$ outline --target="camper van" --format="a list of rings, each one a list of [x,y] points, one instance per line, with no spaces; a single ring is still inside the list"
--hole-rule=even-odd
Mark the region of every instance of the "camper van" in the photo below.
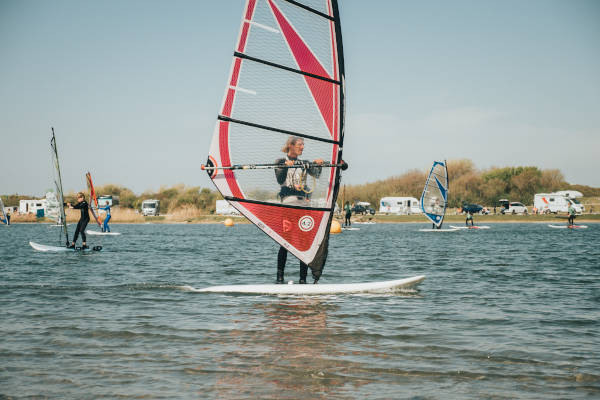
[[[238,210],[233,207],[227,200],[216,200],[215,211],[217,215],[239,215],[239,214]]]
[[[421,214],[422,212],[419,201],[413,197],[385,197],[380,199],[380,204],[379,213],[392,214]]]
[[[147,200],[143,200],[141,208],[143,217],[144,216],[158,216],[159,214],[159,207],[160,201],[158,200],[153,199],[149,199]]]
[[[534,195],[534,206],[538,211],[540,213],[549,213],[568,212],[568,207],[572,204],[577,214],[580,214],[584,212],[584,206],[574,197],[568,197],[570,193],[558,192],[553,193],[540,193]]]

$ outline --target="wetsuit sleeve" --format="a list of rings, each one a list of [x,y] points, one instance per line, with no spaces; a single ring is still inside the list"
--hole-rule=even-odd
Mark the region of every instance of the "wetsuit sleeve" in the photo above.
[[[285,168],[276,168],[274,169],[276,178],[279,185],[281,185],[286,182],[285,181],[287,176],[287,169]],[[285,163],[285,159],[281,158],[283,159],[278,159],[274,162],[277,164],[283,164]]]
[[[74,209],[80,209],[84,207],[84,206],[87,207],[87,203],[85,202],[80,202],[82,203],[78,203],[74,205],[73,206]]]

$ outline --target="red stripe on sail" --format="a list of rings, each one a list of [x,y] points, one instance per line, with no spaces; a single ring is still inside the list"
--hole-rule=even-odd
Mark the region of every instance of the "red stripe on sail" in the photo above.
[[[290,49],[301,71],[332,79],[319,62],[317,58],[282,13],[277,7],[272,0],[269,0],[269,4]],[[335,84],[307,76],[304,77],[315,101],[332,137],[333,137],[333,97],[331,94],[332,88]]]
[[[220,155],[221,161],[223,166],[231,166],[231,162],[229,152],[229,137],[228,139],[229,122],[223,121],[219,121],[219,143]],[[226,180],[234,197],[244,198],[236,180],[234,172],[231,170],[223,170]]]
[[[243,52],[247,41],[250,26],[249,22],[244,22],[238,43],[237,52]],[[247,6],[245,16],[244,15],[245,20],[250,21],[252,20],[252,18],[256,3],[256,0],[249,0]]]
[[[219,124],[219,146],[221,162],[223,166],[231,166],[231,162],[229,150],[229,123],[222,121]],[[229,170],[224,170],[223,172],[232,194],[234,197],[243,198],[244,197],[235,177],[234,171]],[[225,116],[231,116],[236,93],[234,89],[229,88],[226,97],[221,114]],[[245,21],[242,28],[238,42],[238,52],[244,52],[248,37],[250,28],[250,23]],[[230,86],[236,87],[237,85],[242,64],[242,60],[236,57],[234,64],[230,80]],[[244,19],[251,22],[256,4],[256,0],[249,0],[245,11]]]
[[[325,211],[319,211],[288,208],[258,204],[248,203],[243,203],[243,207],[249,211],[285,240],[289,244],[299,251],[304,252],[310,249],[315,239],[322,221],[325,215]]]

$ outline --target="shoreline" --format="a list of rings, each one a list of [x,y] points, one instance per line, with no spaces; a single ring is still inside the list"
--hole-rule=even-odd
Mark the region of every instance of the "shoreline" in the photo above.
[[[190,218],[177,218],[177,216],[164,215],[156,217],[143,217],[145,220],[132,220],[113,218],[109,225],[133,225],[156,224],[178,225],[195,224],[223,224],[226,219],[231,218],[235,224],[252,224],[249,220],[242,216],[206,215]],[[475,225],[503,223],[552,223],[561,224],[567,222],[567,216],[541,215],[479,215],[474,217]],[[360,225],[366,222],[374,222],[378,224],[432,224],[423,215],[376,215],[369,217],[362,216],[352,219],[352,223]],[[26,224],[44,224],[49,225],[55,222],[44,220],[32,220],[28,215],[20,221],[18,217],[11,220],[11,225]],[[575,219],[575,223],[600,223],[600,214],[588,214],[584,216],[579,216]],[[444,224],[465,224],[465,217],[461,215],[451,215],[445,217]],[[76,224],[79,220],[68,217],[67,224]],[[87,229],[93,229],[97,226],[92,219],[88,225]],[[334,216],[341,224],[344,219],[340,216]]]

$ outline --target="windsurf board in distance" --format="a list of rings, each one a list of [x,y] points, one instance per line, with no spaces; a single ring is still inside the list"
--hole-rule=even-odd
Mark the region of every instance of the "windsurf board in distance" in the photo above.
[[[69,248],[65,246],[58,246],[46,245],[33,242],[30,241],[29,243],[31,247],[38,251],[45,252],[70,252],[79,251],[83,252],[94,251],[100,251],[102,248],[102,246],[94,246],[87,249],[82,249],[81,247]]]
[[[586,225],[556,225],[551,224],[547,225],[551,228],[558,229],[585,229],[589,227]]]
[[[114,236],[121,235],[121,233],[119,232],[104,232],[92,230],[86,230],[86,234],[92,235],[107,236]]]
[[[484,226],[480,225],[476,226],[455,226],[451,225],[451,227],[456,229],[457,230],[462,230],[475,229],[473,230],[482,229],[490,229],[490,226]]]
[[[443,228],[439,229],[435,228],[424,228],[418,230],[421,232],[454,232],[459,230],[456,228],[452,228],[452,227],[450,228]]]
[[[267,284],[245,285],[214,286],[201,289],[190,289],[195,292],[210,293],[256,294],[289,295],[320,295],[361,293],[370,292],[381,292],[408,289],[415,287],[425,279],[423,275],[397,280],[361,283],[333,284]]]

